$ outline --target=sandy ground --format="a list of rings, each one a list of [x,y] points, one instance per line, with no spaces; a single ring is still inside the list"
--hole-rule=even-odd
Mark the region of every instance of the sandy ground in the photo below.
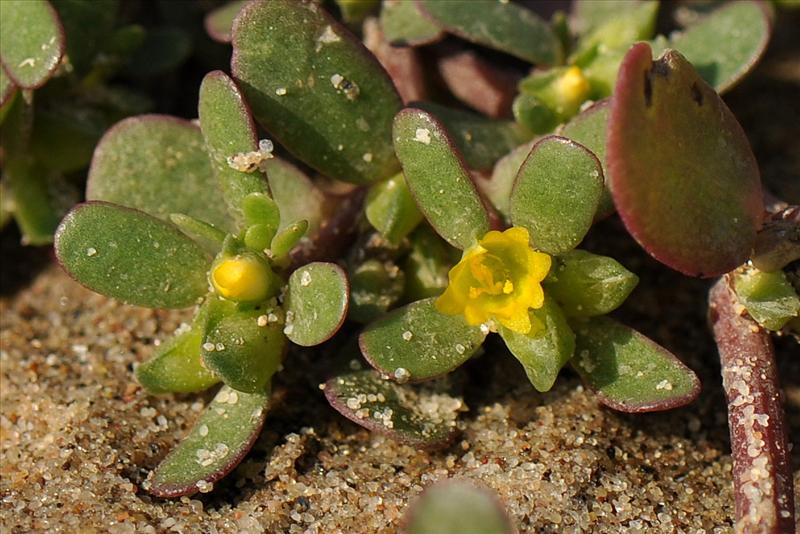
[[[701,377],[704,387],[700,399],[690,407],[662,414],[627,416],[601,408],[572,372],[566,370],[551,393],[537,394],[527,383],[521,368],[507,353],[490,344],[485,355],[468,363],[465,401],[470,410],[460,420],[461,435],[449,449],[434,453],[421,452],[369,433],[329,409],[316,385],[319,352],[296,355],[280,378],[263,435],[242,465],[210,494],[171,501],[152,498],[139,488],[145,477],[194,422],[209,395],[153,397],[141,390],[132,378],[133,364],[151,356],[154,341],[163,339],[189,317],[187,313],[145,310],[119,304],[82,288],[53,266],[43,267],[26,288],[1,300],[0,531],[7,532],[157,532],[395,532],[407,503],[434,480],[459,476],[480,481],[497,490],[521,532],[726,532],[732,529],[731,465],[725,413],[714,347],[704,321],[705,281],[689,280],[658,266],[634,248],[612,220],[595,231],[590,242],[618,243],[604,251],[627,257],[626,265],[642,275],[641,287],[617,315],[678,353]],[[790,342],[778,342],[794,443],[800,442],[800,360]]]

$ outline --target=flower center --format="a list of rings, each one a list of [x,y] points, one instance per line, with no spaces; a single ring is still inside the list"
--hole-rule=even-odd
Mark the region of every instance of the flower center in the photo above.
[[[495,295],[508,294],[512,293],[514,289],[514,285],[510,278],[508,270],[503,261],[495,255],[487,253],[475,255],[469,265],[472,276],[474,280],[474,284],[470,284],[468,294],[470,299],[477,299],[481,294]]]

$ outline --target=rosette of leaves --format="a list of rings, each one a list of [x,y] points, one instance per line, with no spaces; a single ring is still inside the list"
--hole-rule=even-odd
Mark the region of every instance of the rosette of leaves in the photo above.
[[[589,229],[596,214],[603,191],[603,168],[597,157],[581,144],[563,137],[551,136],[539,140],[531,149],[514,180],[508,208],[512,225],[528,230],[533,248],[553,256],[553,266],[544,284],[545,299],[543,307],[530,310],[531,321],[545,326],[526,336],[506,327],[495,328],[515,357],[519,360],[536,390],[549,390],[563,365],[570,362],[605,405],[627,412],[651,411],[680,406],[693,400],[700,390],[696,376],[673,355],[636,331],[604,316],[624,302],[639,279],[613,259],[576,249]],[[422,109],[406,108],[394,120],[394,143],[407,183],[419,208],[435,231],[452,246],[465,250],[491,229],[493,222],[448,131],[440,121]],[[491,325],[470,326],[461,315],[443,315],[434,306],[435,297],[406,304],[368,325],[358,339],[364,356],[382,374],[398,382],[421,381],[446,374],[474,355],[492,329]]]
[[[143,27],[122,21],[119,0],[7,0],[0,5],[0,124],[3,174],[1,183],[3,198],[0,208],[0,226],[14,219],[22,234],[23,243],[35,245],[51,244],[56,226],[66,211],[79,200],[84,174],[97,141],[109,126],[127,116],[145,112],[151,105],[149,99],[134,90],[118,86],[111,80],[120,73],[135,77],[164,73],[185,59],[189,51],[189,40],[182,34],[157,28],[146,31]]]
[[[206,490],[238,464],[258,436],[268,408],[271,378],[280,367],[289,342],[308,347],[324,342],[338,330],[347,313],[349,288],[345,272],[334,263],[316,262],[296,265],[290,254],[304,236],[312,219],[319,228],[320,206],[314,202],[298,203],[298,194],[310,201],[315,192],[291,166],[271,159],[271,142],[259,141],[247,107],[235,82],[218,70],[207,75],[199,92],[199,125],[172,117],[152,115],[126,119],[110,130],[100,142],[93,158],[85,202],[68,213],[57,230],[55,248],[60,263],[71,276],[92,290],[131,304],[159,308],[198,307],[193,321],[160,346],[155,356],[136,369],[137,380],[151,393],[198,392],[223,382],[223,386],[185,439],[155,468],[145,485],[152,494],[172,497]],[[269,183],[259,171],[267,168]]]

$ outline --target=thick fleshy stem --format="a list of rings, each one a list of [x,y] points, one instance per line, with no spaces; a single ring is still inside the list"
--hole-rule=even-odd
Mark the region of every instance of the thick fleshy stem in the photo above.
[[[732,449],[736,522],[736,531],[744,533],[794,533],[794,492],[782,398],[772,342],[769,334],[747,315],[731,289],[727,275],[714,285],[710,293],[710,319],[721,360],[723,384],[728,405],[728,418]]]

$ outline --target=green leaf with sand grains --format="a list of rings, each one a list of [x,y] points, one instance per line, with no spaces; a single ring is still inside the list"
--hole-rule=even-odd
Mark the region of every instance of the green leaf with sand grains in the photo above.
[[[234,231],[233,221],[222,198],[220,185],[214,176],[200,129],[188,121],[165,115],[145,115],[126,119],[118,123],[105,134],[96,148],[89,172],[86,195],[88,200],[101,200],[137,209],[163,219],[174,213],[182,213],[212,224],[225,231]]]
[[[347,314],[349,295],[349,286],[346,273],[338,266],[332,263],[314,262],[295,270],[289,278],[288,291],[284,305],[286,310],[286,327],[284,331],[291,341],[302,346],[313,346],[321,343],[333,336],[342,324]]]
[[[488,332],[484,333],[479,327],[469,326],[462,316],[443,315],[434,308],[435,297],[415,302],[393,311],[369,325],[359,337],[359,345],[364,356],[377,370],[399,382],[425,380],[446,374],[460,365],[472,356],[481,345]]]
[[[597,317],[584,321],[576,321],[573,325],[576,336],[575,356],[570,362],[588,386],[595,391],[603,404],[619,411],[634,413],[666,410],[686,405],[696,398],[700,390],[700,384],[696,375],[671,353],[640,333],[607,317]]]
[[[57,229],[55,237],[55,251],[62,266],[75,279],[96,292],[135,305],[156,308],[181,308],[191,306],[208,291],[207,271],[212,260],[200,246],[187,237],[171,224],[139,211],[103,202],[87,202],[77,206],[67,214]]]
[[[267,181],[261,172],[241,172],[228,165],[228,158],[240,153],[254,152],[258,150],[257,132],[248,107],[234,81],[221,71],[215,71],[205,75],[200,88],[198,110],[200,125],[213,171],[220,183],[229,211],[239,225],[243,222],[242,200],[251,193],[268,193]]]
[[[283,314],[279,308],[271,308],[263,304],[255,309],[241,310],[236,311],[227,309],[228,302],[219,303],[224,307],[219,311],[213,309],[217,303],[212,301],[210,317],[201,348],[204,366],[220,377],[229,387],[242,392],[253,393],[264,391],[272,377],[280,366],[287,344],[286,336],[282,333],[283,323]]]
[[[6,72],[16,85],[26,89],[36,89],[47,81],[59,65],[65,49],[65,40],[63,28],[55,10],[46,0],[3,0],[0,4],[0,61]]]
[[[407,108],[397,114],[394,123],[394,144],[397,155],[402,164],[406,181],[422,213],[438,233],[454,246],[463,249],[472,245],[478,237],[483,236],[489,229],[489,218],[481,199],[459,154],[444,126],[434,117],[423,110]]]
[[[361,369],[344,371],[326,381],[324,390],[326,398],[333,408],[352,421],[372,431],[387,435],[393,439],[416,448],[436,448],[448,444],[457,432],[454,415],[452,420],[443,420],[442,414],[426,411],[422,404],[426,399],[426,395],[382,378],[379,373],[372,369]],[[439,392],[434,405],[446,409],[449,405],[462,406],[455,398],[450,397],[451,403],[444,402],[444,394]]]
[[[185,325],[169,339],[158,347],[157,352],[154,356],[137,367],[135,371],[137,380],[151,393],[190,393],[202,391],[221,381],[213,372],[204,367],[201,356],[202,346],[208,315],[209,302],[207,300],[196,314],[191,326]]]
[[[603,190],[603,173],[598,159],[585,147],[568,139],[557,136],[548,136],[536,143],[518,172],[510,199],[510,214],[514,225],[526,228],[530,231],[531,244],[537,249],[552,255],[563,253],[576,247],[583,239],[590,228],[595,216]]]
[[[714,90],[705,83],[687,60],[677,52],[668,49],[659,60],[652,61],[650,47],[644,42],[631,47],[622,63],[611,105],[608,129],[607,160],[611,190],[618,213],[629,232],[649,254],[668,266],[687,275],[709,277],[727,272],[746,261],[753,247],[763,211],[762,194],[758,167],[745,134],[734,116]]]
[[[174,497],[211,492],[214,482],[224,477],[238,465],[254,444],[262,429],[269,403],[270,389],[256,393],[245,393],[223,386],[202,414],[188,435],[166,457],[148,477],[142,485],[148,492],[159,497]]]
[[[315,2],[304,0],[273,0],[249,3],[237,17],[233,33],[232,71],[252,108],[256,120],[296,157],[329,177],[356,183],[367,183],[387,177],[397,172],[398,166],[391,147],[391,120],[401,106],[401,100],[388,76],[375,59],[352,34],[338,23]]]

